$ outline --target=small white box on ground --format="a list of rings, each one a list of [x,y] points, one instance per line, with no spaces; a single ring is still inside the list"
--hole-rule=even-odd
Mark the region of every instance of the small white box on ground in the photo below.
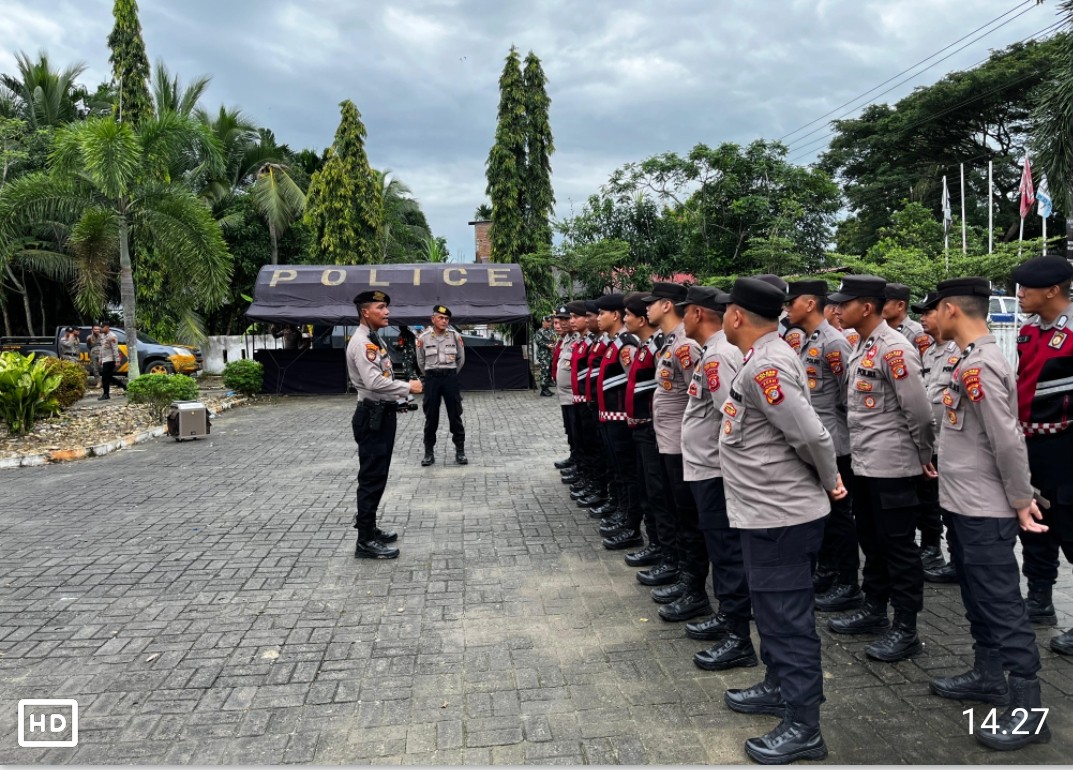
[[[199,401],[177,401],[172,403],[167,419],[168,435],[173,437],[178,441],[195,438],[209,435],[211,424],[207,408]]]

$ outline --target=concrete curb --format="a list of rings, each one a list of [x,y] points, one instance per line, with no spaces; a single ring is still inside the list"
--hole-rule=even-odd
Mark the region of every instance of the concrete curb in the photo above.
[[[95,457],[100,457],[119,450],[142,443],[167,434],[166,426],[161,425],[100,444],[81,448],[20,455],[0,459],[0,469],[40,466],[52,463],[68,462]],[[219,413],[249,402],[249,397],[237,396],[223,400],[215,407],[209,409],[210,416],[215,417]]]

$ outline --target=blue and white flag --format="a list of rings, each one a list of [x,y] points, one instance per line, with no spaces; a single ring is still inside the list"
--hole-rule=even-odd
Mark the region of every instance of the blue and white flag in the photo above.
[[[1038,206],[1037,211],[1039,216],[1045,219],[1050,217],[1052,211],[1053,203],[1049,193],[1046,177],[1043,175],[1035,195]]]

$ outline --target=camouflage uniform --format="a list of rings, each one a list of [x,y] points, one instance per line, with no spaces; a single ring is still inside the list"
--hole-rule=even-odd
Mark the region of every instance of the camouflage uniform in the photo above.
[[[538,368],[538,381],[542,391],[548,391],[554,387],[554,380],[551,368],[553,348],[557,340],[556,334],[550,329],[541,328],[534,334],[534,344],[536,348],[535,357]]]

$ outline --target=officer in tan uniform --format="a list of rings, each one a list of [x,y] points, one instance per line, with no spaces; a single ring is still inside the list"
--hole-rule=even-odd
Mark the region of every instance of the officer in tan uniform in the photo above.
[[[376,514],[387,482],[396,434],[397,412],[406,409],[405,398],[412,393],[422,393],[423,387],[419,380],[395,381],[387,348],[377,332],[388,325],[390,297],[382,291],[364,291],[353,299],[361,322],[348,344],[346,356],[349,379],[357,392],[358,400],[352,420],[353,435],[358,447],[359,461],[356,517],[354,526],[358,531],[355,558],[397,558],[399,549],[387,545],[397,540],[397,534],[377,528]]]
[[[673,505],[676,557],[679,572],[676,582],[652,590],[652,597],[656,602],[669,605],[660,610],[660,617],[668,621],[683,621],[709,614],[713,611],[705,588],[706,576],[693,574],[688,570],[694,559],[690,555],[706,552],[698,526],[696,504],[684,478],[682,450],[682,420],[689,398],[687,389],[700,355],[700,346],[686,336],[678,303],[686,300],[687,290],[683,285],[667,282],[657,282],[645,300],[650,302],[647,313],[649,320],[663,331],[665,339],[656,361],[656,380],[658,384],[653,396],[653,422],[660,454],[666,470]]]
[[[694,654],[694,664],[707,671],[758,665],[750,634],[751,603],[742,553],[740,531],[730,527],[719,455],[719,434],[723,404],[728,396],[731,381],[741,366],[742,353],[727,340],[721,322],[730,296],[711,287],[695,286],[689,289],[683,307],[685,332],[691,339],[703,345],[702,356],[694,371],[688,390],[689,400],[683,417],[682,436],[684,477],[696,501],[699,527],[706,549],[691,555],[690,572],[706,576],[710,562],[714,592],[719,602],[719,612],[709,619],[686,624],[686,635],[694,639],[716,641],[712,648]]]
[[[824,699],[820,641],[815,628],[812,574],[823,536],[824,520],[829,510],[828,497],[839,498],[847,494],[838,475],[833,440],[811,406],[807,377],[796,353],[777,336],[777,320],[785,302],[785,293],[756,279],[742,278],[735,282],[723,323],[727,339],[745,354],[741,368],[734,378],[722,408],[719,453],[730,525],[739,529],[755,619],[761,640],[761,654],[767,667],[764,681],[744,690],[726,690],[725,703],[736,712],[774,714],[783,719],[770,733],[744,742],[747,755],[763,764],[783,764],[802,759],[823,759],[828,753],[820,730],[819,709]]]
[[[425,415],[424,440],[425,454],[421,462],[421,466],[430,466],[435,462],[434,449],[439,420],[441,398],[446,408],[450,430],[456,449],[456,462],[460,465],[466,465],[468,460],[465,454],[465,431],[462,419],[461,391],[458,376],[465,362],[465,349],[461,335],[448,327],[452,313],[445,305],[438,305],[433,308],[430,326],[418,336],[416,344],[418,369],[423,373],[426,385],[423,406]]]
[[[887,324],[900,333],[911,342],[921,356],[933,344],[933,340],[924,330],[921,324],[909,317],[907,313],[911,297],[911,292],[909,287],[903,284],[895,283],[887,283],[885,291],[885,302],[883,310],[883,317]]]
[[[847,419],[846,389],[849,376],[847,366],[852,350],[845,337],[824,318],[824,309],[827,304],[828,287],[824,280],[803,280],[789,283],[787,294],[787,317],[791,324],[802,329],[805,335],[799,355],[805,368],[812,406],[833,439],[840,474],[847,488],[851,487],[853,477]],[[863,603],[863,595],[858,587],[859,549],[852,511],[852,498],[848,495],[832,503],[831,513],[826,522],[815,582],[817,592],[816,605],[818,611],[831,612],[852,609]]]
[[[999,718],[975,725],[977,740],[990,748],[1007,751],[1051,739],[1041,700],[1039,679],[1040,657],[1020,589],[1018,565],[1014,552],[1018,529],[1033,532],[1047,531],[1034,498],[1025,439],[1018,429],[1016,384],[1014,374],[986,325],[991,284],[984,278],[958,278],[938,284],[937,322],[944,337],[955,340],[961,357],[943,397],[946,412],[940,435],[940,501],[947,514],[948,536],[975,647],[975,664],[968,673],[932,680],[931,692],[946,698],[978,701],[1009,706]]]
[[[584,304],[574,301],[560,308],[558,312],[563,324],[565,333],[560,342],[555,375],[557,397],[562,410],[570,445],[573,464],[563,468],[562,482],[572,485],[584,480],[582,470],[584,448],[573,389],[574,379],[573,363],[575,349],[582,339],[580,329],[584,327]],[[578,314],[580,304],[580,317]]]
[[[917,634],[917,616],[923,604],[923,571],[915,536],[919,508],[918,481],[923,472],[934,474],[932,462],[935,427],[923,383],[919,353],[902,335],[885,323],[881,315],[885,299],[885,280],[874,276],[847,276],[829,301],[838,303],[843,324],[857,329],[862,339],[849,362],[848,420],[854,478],[853,507],[859,543],[865,555],[863,578],[864,606],[853,613],[833,618],[827,624],[832,631],[845,634],[886,633],[865,648],[867,656],[890,663],[918,654],[924,648]],[[894,606],[893,626],[887,616],[888,602]]]

